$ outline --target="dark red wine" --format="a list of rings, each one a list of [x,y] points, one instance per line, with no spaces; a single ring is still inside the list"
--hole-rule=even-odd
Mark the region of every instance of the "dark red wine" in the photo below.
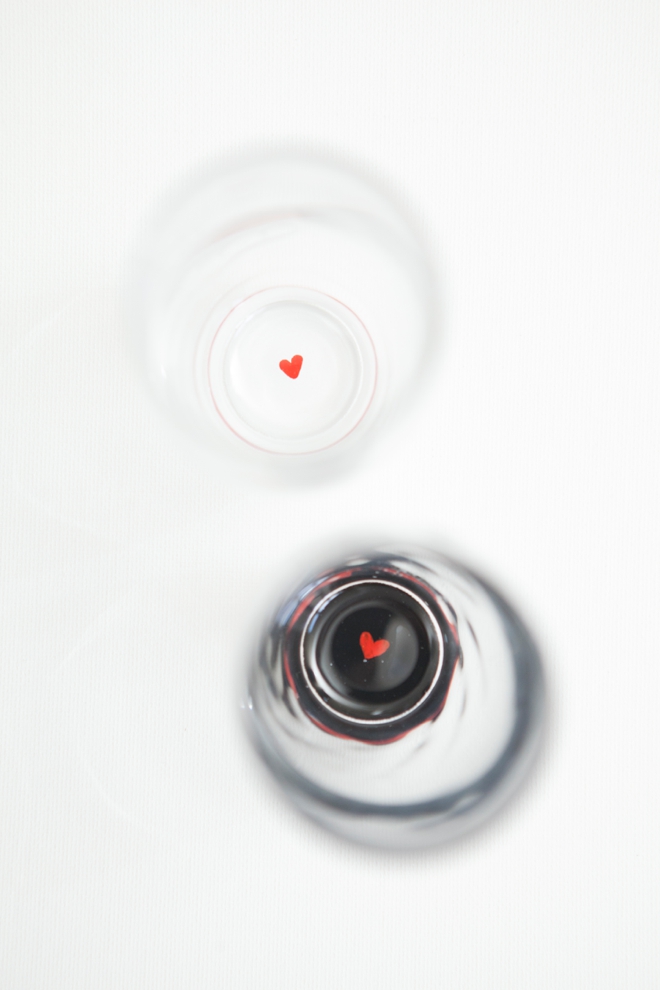
[[[429,688],[439,661],[439,643],[434,621],[420,599],[391,583],[365,581],[352,583],[332,597],[312,619],[303,642],[304,661],[317,690],[324,700],[337,711],[361,719],[381,719],[394,716],[413,708]]]

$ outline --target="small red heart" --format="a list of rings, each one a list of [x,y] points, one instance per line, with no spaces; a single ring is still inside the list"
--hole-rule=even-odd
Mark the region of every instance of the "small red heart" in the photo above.
[[[291,361],[284,359],[279,362],[279,367],[285,374],[291,378],[296,379],[300,372],[303,361],[303,357],[297,354],[292,357]]]
[[[365,659],[371,659],[381,655],[388,649],[390,645],[389,641],[382,639],[374,641],[371,633],[365,631],[360,635],[359,642]]]

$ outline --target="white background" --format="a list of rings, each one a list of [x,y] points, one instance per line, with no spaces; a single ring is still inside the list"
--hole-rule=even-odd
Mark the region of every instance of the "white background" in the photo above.
[[[660,6],[651,0],[500,0],[263,0],[67,3],[8,0],[1,11],[1,190],[0,831],[0,985],[8,990],[124,988],[485,988],[654,988],[660,985],[659,919],[658,672],[660,221]],[[245,152],[284,148],[326,152],[389,188],[420,222],[440,284],[443,352],[432,386],[397,432],[376,444],[351,476],[311,490],[267,492],[241,487],[190,456],[153,411],[132,372],[120,299],[122,272],[147,219],[164,195],[202,168]],[[297,818],[264,781],[245,747],[235,716],[235,685],[244,637],[293,560],[309,560],[310,547],[348,534],[413,535],[449,549],[496,578],[525,614],[542,645],[551,707],[545,749],[525,790],[490,826],[451,847],[427,855],[387,856],[344,845]]]

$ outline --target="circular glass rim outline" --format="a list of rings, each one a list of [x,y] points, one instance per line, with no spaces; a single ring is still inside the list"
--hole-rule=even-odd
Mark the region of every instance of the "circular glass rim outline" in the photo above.
[[[377,353],[372,337],[364,323],[354,310],[337,298],[323,291],[300,285],[281,285],[260,289],[246,296],[230,308],[213,333],[206,360],[206,382],[213,407],[225,426],[241,441],[254,449],[266,454],[277,456],[312,456],[332,448],[345,441],[362,423],[372,406],[379,379],[379,369]],[[220,407],[215,394],[212,382],[211,365],[216,342],[225,324],[235,312],[249,301],[261,295],[280,292],[288,289],[301,291],[312,296],[323,296],[350,314],[361,328],[368,348],[360,348],[360,341],[351,332],[350,327],[346,328],[351,336],[362,361],[362,373],[364,378],[365,365],[364,358],[367,354],[373,361],[372,384],[363,409],[359,417],[347,431],[335,440],[318,447],[305,450],[279,450],[264,446],[248,438],[229,421]],[[227,350],[237,328],[236,327],[225,346]],[[356,400],[353,401],[342,418],[346,418]],[[328,310],[330,315],[342,322],[341,317]],[[231,400],[227,394],[227,401],[233,410]],[[250,427],[251,432],[258,435],[258,431]],[[236,411],[236,416],[240,420],[240,415]]]
[[[375,579],[365,579],[352,582],[326,594],[312,611],[303,628],[300,640],[300,666],[307,686],[319,704],[334,716],[350,723],[366,726],[387,725],[409,716],[417,710],[429,697],[438,683],[444,664],[445,654],[443,636],[439,624],[426,603],[408,589],[391,581]],[[395,715],[380,719],[363,719],[341,713],[325,701],[311,681],[305,657],[304,646],[310,624],[325,604],[350,588],[365,585],[379,585],[394,588],[415,600],[422,608],[430,620],[438,645],[438,659],[432,680],[425,692],[411,707]]]
[[[245,726],[258,754],[286,796],[299,810],[325,829],[360,845],[400,850],[419,850],[439,845],[469,833],[493,817],[522,784],[542,744],[547,693],[546,677],[538,644],[522,617],[488,578],[448,555],[432,551],[437,563],[473,580],[490,597],[503,625],[511,655],[516,700],[514,721],[504,749],[490,767],[475,780],[457,789],[398,804],[346,796],[324,784],[317,783],[294,765],[279,748],[277,737],[263,716],[262,703],[254,694],[252,678],[259,676],[259,665],[251,668],[245,712]],[[388,561],[414,560],[421,547],[415,547],[408,551],[387,549]],[[379,832],[372,837],[364,833],[369,821],[377,821]],[[456,830],[454,823],[460,817],[463,825]]]

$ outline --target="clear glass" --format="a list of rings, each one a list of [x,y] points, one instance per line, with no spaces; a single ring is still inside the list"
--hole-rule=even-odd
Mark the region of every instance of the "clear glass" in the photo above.
[[[351,455],[378,424],[382,424],[419,383],[428,360],[433,331],[431,280],[424,253],[410,227],[388,200],[357,176],[321,161],[286,158],[252,163],[224,171],[190,191],[156,226],[144,250],[133,307],[142,362],[150,385],[171,417],[216,451],[224,463],[282,477],[300,476]]]
[[[531,763],[540,738],[544,695],[542,671],[537,649],[521,619],[494,588],[467,569],[435,552],[417,549],[401,551],[378,550],[346,559],[304,581],[276,610],[250,663],[245,710],[248,731],[257,751],[290,799],[305,813],[325,827],[355,841],[384,847],[415,848],[449,840],[478,825],[498,808],[520,782]]]

